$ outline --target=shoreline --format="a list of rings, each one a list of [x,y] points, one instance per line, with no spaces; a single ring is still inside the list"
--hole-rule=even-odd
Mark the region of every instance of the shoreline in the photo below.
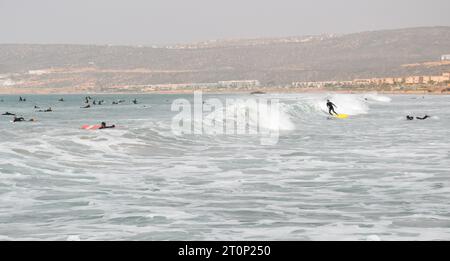
[[[205,94],[254,94],[258,95],[263,94],[287,94],[291,93],[296,94],[327,93],[350,94],[376,93],[380,94],[397,95],[450,95],[450,91],[445,91],[437,90],[433,91],[423,90],[400,90],[392,91],[371,89],[359,90],[341,90],[309,88],[310,89],[300,88],[256,88],[254,89],[238,89],[214,90],[206,89],[184,90],[166,90],[143,92],[130,91],[128,92],[110,92],[88,91],[76,91],[70,92],[58,91],[53,89],[37,90],[24,90],[12,89],[5,91],[0,89],[0,95],[5,95],[9,96],[14,95],[132,95],[155,94],[179,95],[184,94],[192,94],[196,91],[201,91]]]

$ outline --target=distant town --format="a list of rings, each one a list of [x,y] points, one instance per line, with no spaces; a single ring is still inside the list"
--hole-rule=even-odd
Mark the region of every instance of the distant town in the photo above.
[[[42,86],[46,84],[53,83],[51,79],[41,83],[34,81],[29,82],[25,81],[14,81],[4,75],[0,75],[0,93],[79,93],[84,92],[125,93],[152,93],[156,92],[171,93],[180,93],[201,90],[207,92],[243,92],[247,91],[278,92],[307,92],[322,91],[326,90],[331,91],[372,91],[393,92],[450,93],[450,72],[446,72],[441,75],[430,75],[416,76],[358,79],[347,81],[328,81],[294,82],[289,85],[262,85],[259,80],[237,80],[221,81],[209,83],[183,83],[151,84],[128,84],[112,85],[108,87],[97,88],[95,81],[89,82],[85,82],[76,88],[70,87],[48,88],[34,88],[37,86]],[[50,70],[34,70],[28,72],[28,75],[40,76],[55,73]]]
[[[450,51],[448,43],[450,39],[450,27],[435,27],[431,28],[417,28],[360,33],[348,35],[328,35],[258,39],[235,39],[160,47],[149,46],[42,45],[24,45],[20,44],[0,45],[0,94],[95,93],[187,93],[197,90],[222,93],[243,92],[253,93],[276,92],[319,92],[324,91],[347,92],[364,92],[371,91],[399,93],[421,93],[446,94],[450,93]],[[414,42],[416,38],[425,39],[421,42]],[[430,44],[434,48],[427,48]]]

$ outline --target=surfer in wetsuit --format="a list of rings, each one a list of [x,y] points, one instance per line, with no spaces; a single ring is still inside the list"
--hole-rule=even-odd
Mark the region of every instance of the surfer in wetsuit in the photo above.
[[[99,129],[114,128],[115,128],[115,125],[107,126],[105,122],[103,122],[102,121],[101,126]]]
[[[1,115],[8,116],[15,116],[15,114],[8,112],[6,112]]]
[[[327,100],[327,104],[326,104],[329,110],[329,114],[332,115],[333,115],[332,112],[336,115],[337,115],[339,114],[335,112],[334,107],[338,107],[329,100]]]
[[[408,120],[414,120],[414,117],[412,116],[407,115],[406,118]]]
[[[18,117],[14,116],[13,121],[14,122],[21,122],[26,120],[22,117]]]
[[[430,118],[430,116],[426,115],[423,117],[416,117],[416,119],[420,120],[424,120],[428,118]]]
[[[52,110],[50,106],[48,109],[44,110],[39,110],[36,112],[52,112]]]

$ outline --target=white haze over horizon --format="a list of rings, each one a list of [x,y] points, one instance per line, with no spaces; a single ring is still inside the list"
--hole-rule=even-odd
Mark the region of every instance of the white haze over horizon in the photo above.
[[[307,1],[303,0],[247,0],[243,1],[233,0],[222,1],[210,0],[192,0],[188,1],[176,0],[130,0],[126,1],[116,0],[69,0],[65,1],[49,0],[34,1],[30,0],[0,0],[0,43],[43,43],[141,45],[186,43],[217,39],[277,37],[308,35],[316,35],[330,33],[342,34],[366,31],[428,26],[450,26],[450,17],[447,13],[450,8],[450,0],[403,0],[391,1],[385,0],[369,1],[347,0],[338,1],[328,0]]]

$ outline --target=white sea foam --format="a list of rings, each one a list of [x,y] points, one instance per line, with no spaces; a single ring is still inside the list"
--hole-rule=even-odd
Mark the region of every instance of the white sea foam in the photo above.
[[[29,103],[17,103],[18,97],[1,97],[6,101],[0,104],[0,112],[19,112],[27,118],[37,117],[38,123],[10,123],[10,117],[0,116],[0,238],[7,240],[237,240],[448,240],[450,236],[449,222],[444,209],[448,208],[450,189],[448,168],[450,161],[448,150],[450,146],[448,117],[449,96],[428,96],[424,99],[413,99],[409,96],[395,96],[390,102],[381,95],[290,94],[278,95],[266,94],[263,99],[277,98],[280,102],[279,110],[263,115],[262,120],[250,116],[249,124],[260,123],[263,128],[284,130],[277,144],[269,147],[260,145],[259,138],[248,135],[194,135],[176,136],[170,131],[171,120],[175,113],[170,110],[171,96],[149,95],[138,96],[139,105],[93,107],[91,111],[79,109],[82,96],[66,96],[66,103],[56,104],[53,113],[41,114],[32,111],[33,104],[52,104],[59,96],[28,96]],[[343,121],[328,120],[325,104],[327,98],[337,105],[337,112],[355,115]],[[95,124],[102,121],[118,125],[117,129],[90,131],[79,129],[82,124]],[[407,112],[433,115],[431,120],[407,122],[404,117]],[[231,106],[245,115],[257,108],[238,102]],[[231,115],[210,112],[203,114],[217,120],[230,119]],[[152,110],[143,110],[142,105],[152,105]],[[117,100],[117,97],[104,96],[105,100]],[[232,96],[244,100],[252,96]],[[228,96],[216,95],[222,101]],[[135,97],[123,96],[128,101]]]

